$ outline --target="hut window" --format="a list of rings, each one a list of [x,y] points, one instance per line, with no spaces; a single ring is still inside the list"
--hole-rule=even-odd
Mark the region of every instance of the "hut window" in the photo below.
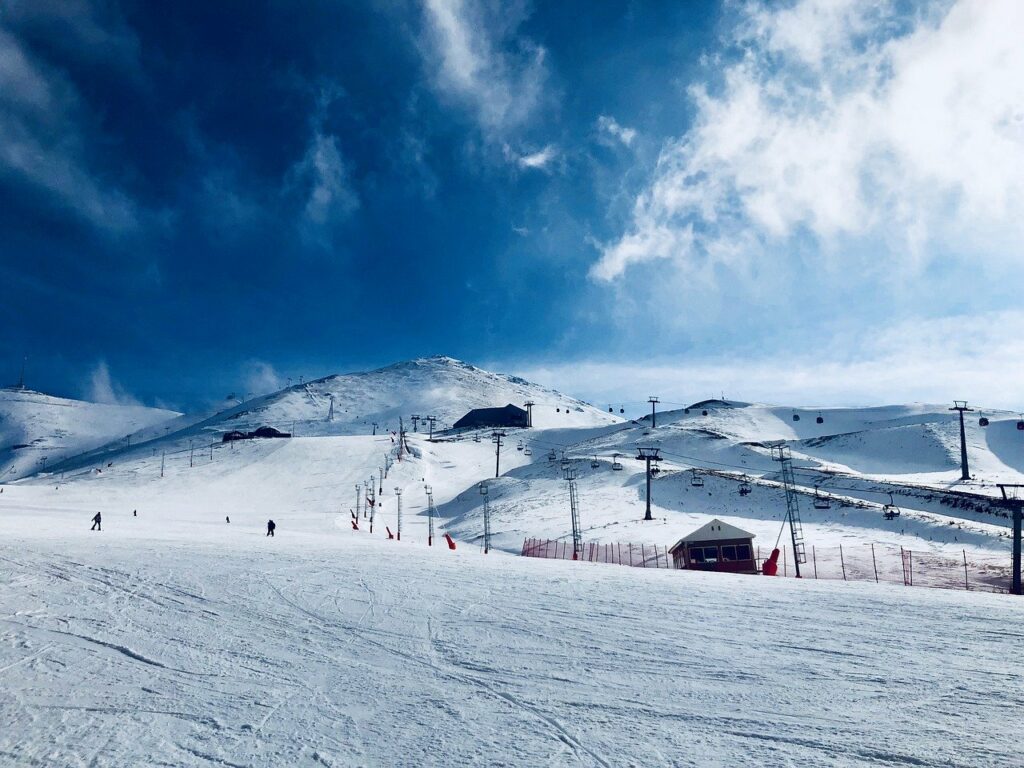
[[[736,550],[737,560],[751,560],[751,551],[749,545],[737,545]]]
[[[726,545],[721,547],[722,557],[722,561],[735,561],[737,557],[736,547],[732,545]]]

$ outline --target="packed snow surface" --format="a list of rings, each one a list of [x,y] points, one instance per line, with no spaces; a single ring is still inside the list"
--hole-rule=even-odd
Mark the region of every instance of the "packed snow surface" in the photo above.
[[[80,526],[53,538],[17,537],[5,521],[0,549],[0,660],[5,694],[0,700],[0,760],[9,765],[339,766],[508,765],[761,765],[1006,766],[1020,762],[1016,720],[1024,699],[1020,654],[1022,603],[1005,597],[897,587],[703,574],[524,559],[390,541],[337,527],[326,517],[318,534],[294,532],[285,521],[272,540],[254,523],[199,529],[120,514],[102,534]]]

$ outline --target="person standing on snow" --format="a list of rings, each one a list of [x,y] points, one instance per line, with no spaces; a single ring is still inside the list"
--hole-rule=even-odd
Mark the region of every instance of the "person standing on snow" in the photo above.
[[[92,519],[93,525],[91,530],[101,530],[101,513],[97,512],[95,516]]]
[[[274,537],[275,533],[276,526],[275,522],[271,519],[272,520],[268,520],[267,527],[267,532],[266,536]]]

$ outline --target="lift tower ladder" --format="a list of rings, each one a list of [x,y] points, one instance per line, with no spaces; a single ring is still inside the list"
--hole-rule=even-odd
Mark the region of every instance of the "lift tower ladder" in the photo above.
[[[800,563],[806,563],[806,553],[798,502],[798,494],[796,490],[790,449],[784,442],[770,444],[773,460],[780,462],[787,507],[787,516],[790,526],[796,572],[796,577],[800,577]]]

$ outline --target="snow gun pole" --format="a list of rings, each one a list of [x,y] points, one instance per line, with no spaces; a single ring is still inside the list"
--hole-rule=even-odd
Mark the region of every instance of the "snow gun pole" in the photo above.
[[[379,483],[379,489],[378,491],[381,495],[383,492],[383,488],[384,470],[382,466],[378,467]]]
[[[425,491],[427,496],[428,508],[428,546],[432,546],[432,541],[434,537],[434,516],[435,512],[432,494],[432,487],[429,485],[425,485]]]
[[[397,526],[396,537],[400,542],[401,536],[402,512],[402,490],[399,486],[394,488],[397,499]]]
[[[361,487],[359,484],[355,484],[356,498],[355,506],[354,507],[355,513],[357,517],[361,506]]]
[[[484,537],[484,554],[488,554],[490,547],[490,538],[491,534],[490,527],[490,511],[488,489],[485,483],[481,482],[479,485],[479,491],[483,498]]]
[[[1011,594],[1022,595],[1021,553],[1022,545],[1022,518],[1024,518],[1024,501],[1020,497],[1020,491],[1024,486],[1019,484],[998,484],[1005,503],[1012,511],[1013,533],[1012,537],[1011,588]]]

